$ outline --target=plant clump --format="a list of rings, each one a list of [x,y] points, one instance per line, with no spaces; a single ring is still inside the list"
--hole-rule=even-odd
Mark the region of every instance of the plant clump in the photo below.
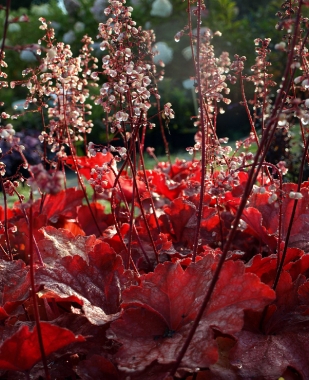
[[[171,160],[167,136],[170,124],[178,117],[169,99],[161,99],[158,83],[164,79],[164,62],[156,59],[155,36],[153,30],[143,30],[132,18],[133,8],[122,1],[110,0],[100,18],[97,35],[101,57],[96,56],[93,37],[84,35],[78,56],[74,55],[68,43],[56,41],[53,26],[40,16],[42,35],[36,47],[37,66],[23,70],[21,78],[9,78],[6,73],[4,41],[0,51],[0,91],[27,89],[28,94],[22,106],[9,115],[2,103],[0,133],[1,143],[0,182],[3,198],[0,214],[0,311],[2,335],[0,342],[0,379],[130,379],[134,380],[209,379],[309,379],[308,353],[309,263],[308,223],[309,183],[305,175],[308,162],[309,79],[308,62],[308,0],[284,1],[276,28],[285,32],[274,48],[286,55],[286,67],[278,85],[271,71],[271,38],[255,38],[256,62],[248,69],[244,55],[217,54],[212,40],[222,34],[201,25],[201,16],[207,9],[201,0],[187,3],[188,24],[175,34],[175,42],[188,37],[195,71],[193,78],[198,113],[193,116],[194,141],[187,148],[188,158]],[[230,103],[231,90],[235,84],[239,86],[242,106],[246,112],[250,128],[246,137],[229,147],[227,138],[218,135],[217,120]],[[28,136],[36,155],[34,160],[19,132],[15,133],[14,122],[26,114],[39,115],[41,130],[38,136]],[[299,132],[298,147],[298,176],[293,183],[289,177],[292,144],[290,138],[297,128]],[[91,117],[94,108],[100,109],[106,141],[89,141],[89,135],[96,126]],[[149,130],[159,127],[167,161],[157,159],[149,137]],[[82,5],[72,0],[64,4],[73,16]],[[9,0],[5,11],[4,38],[9,22],[9,4]],[[18,156],[20,164],[10,168],[8,157]],[[150,169],[146,163],[145,151],[155,162]],[[253,98],[248,100],[246,89],[253,84]],[[74,186],[70,184],[72,173],[76,179]],[[93,9],[103,4],[95,1]]]

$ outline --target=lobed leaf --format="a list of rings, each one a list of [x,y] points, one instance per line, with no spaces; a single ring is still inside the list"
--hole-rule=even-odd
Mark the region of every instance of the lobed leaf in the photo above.
[[[30,331],[28,326],[24,325],[14,334],[0,345],[0,368],[3,369],[18,371],[29,371],[35,364],[41,360],[41,353],[38,340],[37,327]],[[70,331],[64,328],[59,327],[46,322],[40,322],[43,343],[46,356],[71,343],[85,341],[84,336],[76,336]]]
[[[75,237],[70,231],[63,229],[57,229],[51,226],[44,227],[40,230],[44,238],[38,242],[39,249],[43,258],[46,263],[68,256],[72,256],[77,255],[81,257],[89,264],[88,254],[94,247],[96,243],[96,239],[94,235],[87,237],[79,235]]]
[[[91,322],[95,324],[103,324],[115,318],[120,309],[121,295],[123,289],[135,281],[134,277],[130,271],[125,271],[123,265],[121,257],[115,254],[112,248],[106,243],[100,242],[94,246],[93,250],[88,253],[89,264],[81,257],[77,255],[73,256],[67,256],[50,263],[44,267],[37,268],[36,273],[36,282],[45,288],[39,293],[42,298],[55,298],[57,302],[65,301],[76,302],[83,306],[84,313]]]
[[[123,293],[123,312],[120,318],[112,323],[109,332],[109,337],[123,344],[117,355],[117,361],[122,369],[126,371],[141,371],[156,360],[162,364],[169,364],[174,362],[187,337],[207,291],[219,258],[209,254],[198,262],[190,264],[186,270],[182,269],[180,263],[166,263],[158,265],[153,273],[141,276],[141,286],[132,286]],[[244,266],[240,261],[234,262],[228,261],[224,265],[210,303],[182,361],[181,366],[187,368],[207,367],[218,360],[218,351],[214,336],[214,328],[226,334],[234,334],[242,329],[243,323],[243,314],[245,309],[261,310],[267,304],[274,299],[274,292],[266,285],[261,283],[256,275],[249,273],[244,273]]]
[[[29,270],[21,260],[9,262],[0,259],[0,319],[4,319],[8,317],[18,306],[30,296],[30,279]]]

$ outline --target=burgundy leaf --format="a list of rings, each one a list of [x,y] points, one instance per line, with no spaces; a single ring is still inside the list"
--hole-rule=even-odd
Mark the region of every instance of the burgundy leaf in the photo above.
[[[262,222],[264,227],[265,227],[269,234],[276,234],[278,227],[278,211],[279,213],[278,207],[276,207],[274,203],[269,203],[268,200],[270,196],[268,193],[253,193],[250,199],[250,205],[259,211],[262,217]]]
[[[248,207],[243,211],[242,218],[250,228],[250,233],[251,231],[252,235],[258,238],[265,244],[269,246],[273,251],[276,249],[277,243],[276,238],[270,234],[266,227],[262,225],[263,220],[260,211],[252,207]]]
[[[309,333],[300,331],[299,333],[288,332],[278,335],[271,335],[257,334],[247,331],[241,331],[238,335],[238,341],[230,356],[232,365],[237,369],[238,378],[245,380],[255,378],[271,380],[278,380],[283,374],[288,366],[296,369],[303,380],[309,380]]]
[[[308,188],[302,187],[301,192],[303,198],[298,201],[295,216],[293,220],[293,224],[289,241],[289,246],[298,248],[302,249],[307,253],[309,250],[308,238],[309,216],[308,204],[309,202],[309,195]],[[286,194],[283,203],[283,229],[282,234],[284,239],[286,236],[294,202],[295,201],[288,196],[291,191],[297,191],[297,184],[283,184],[283,190]]]
[[[308,360],[309,350],[309,335],[308,331],[309,323],[309,317],[308,313],[309,307],[309,287],[305,277],[300,275],[294,282],[288,272],[282,271],[276,291],[276,299],[274,303],[268,307],[265,315],[262,320],[260,315],[255,315],[254,321],[263,322],[262,327],[262,332],[253,328],[254,322],[246,323],[246,329],[236,334],[237,342],[235,346],[231,351],[231,364],[237,369],[237,373],[241,379],[256,378],[278,379],[286,371],[287,367],[295,368],[304,380],[309,379],[309,364]]]
[[[77,367],[76,372],[81,379],[84,380],[102,379],[107,380],[120,380],[119,374],[117,370],[113,364],[107,359],[99,355],[94,355],[87,360],[82,361]]]
[[[309,211],[307,206],[309,202],[309,195],[308,188],[305,183],[301,189],[302,199],[298,200],[296,210],[288,246],[300,248],[307,252],[309,251],[309,247],[307,235],[309,223]],[[263,194],[254,194],[250,199],[250,206],[252,206],[260,211],[262,216],[262,224],[270,234],[277,233],[279,220],[278,215],[279,210],[275,203],[269,204],[268,202],[269,194],[265,193]],[[285,183],[283,186],[282,212],[284,216],[282,220],[282,238],[285,239],[287,232],[294,203],[294,199],[290,198],[289,195],[291,191],[296,192],[297,190],[297,185],[292,183]]]
[[[54,298],[58,301],[67,301],[76,302],[83,306],[84,313],[90,321],[95,324],[103,324],[114,319],[119,310],[122,289],[130,285],[135,281],[131,271],[125,271],[123,266],[121,257],[115,254],[112,248],[106,243],[101,242],[96,244],[92,251],[88,253],[89,264],[79,256],[67,256],[44,267],[37,268],[36,273],[36,280],[37,284],[43,285],[45,289],[40,292],[40,296],[46,298]]]
[[[89,264],[88,256],[89,252],[93,249],[96,243],[96,239],[94,235],[87,237],[79,235],[75,237],[72,233],[64,229],[57,229],[51,226],[41,229],[41,233],[45,237],[38,242],[39,249],[45,263],[52,262],[66,256],[72,256],[77,255],[81,257]]]
[[[219,358],[217,362],[209,367],[209,371],[205,372],[199,372],[197,379],[200,380],[239,380],[235,372],[235,368],[230,364],[229,356],[231,349],[235,344],[235,340],[227,337],[221,337],[219,336],[216,340],[218,346],[219,354]],[[189,377],[187,380],[191,379]]]
[[[27,299],[30,295],[30,279],[29,270],[21,260],[9,262],[2,260],[0,260],[0,319],[4,319],[5,318],[16,309],[17,306]]]
[[[142,276],[140,286],[132,286],[123,293],[123,313],[120,318],[112,323],[109,332],[109,336],[123,344],[117,355],[117,361],[125,371],[137,371],[142,370],[156,359],[160,363],[167,364],[172,363],[176,358],[191,328],[192,323],[196,316],[207,291],[219,258],[210,254],[196,263],[192,264],[184,271],[179,263],[165,263],[156,267],[155,272]],[[243,321],[243,310],[248,309],[260,310],[274,298],[274,292],[266,285],[261,283],[256,275],[250,273],[244,274],[244,265],[240,262],[229,261],[224,264],[210,304],[204,315],[182,362],[182,366],[189,368],[206,367],[216,362],[218,358],[218,351],[216,343],[213,337],[213,328],[228,334],[233,334],[242,329]]]
[[[192,243],[192,239],[189,238],[190,234],[194,236],[196,227],[197,220],[196,215],[196,208],[193,203],[186,201],[182,198],[178,198],[171,202],[170,207],[166,206],[164,210],[166,214],[168,214],[170,218],[172,226],[176,236],[176,241],[186,241],[190,240]]]
[[[288,272],[282,271],[276,290],[276,301],[268,308],[266,316],[265,316],[263,329],[268,334],[281,334],[284,332],[290,332],[299,331],[309,325],[309,318],[304,311],[308,310],[308,304],[303,304],[302,298],[298,295],[302,285],[307,283],[305,277],[300,275],[294,282]]]
[[[309,281],[307,280],[304,284],[300,285],[298,289],[298,296],[299,302],[303,305],[308,305],[309,307]]]

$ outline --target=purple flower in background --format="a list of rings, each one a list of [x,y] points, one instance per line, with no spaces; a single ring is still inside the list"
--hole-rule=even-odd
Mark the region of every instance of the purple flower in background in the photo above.
[[[106,0],[95,0],[93,7],[90,8],[91,12],[93,15],[94,19],[98,22],[103,22],[106,20],[106,16],[104,12],[105,9],[108,5],[108,1]]]
[[[42,146],[38,138],[40,132],[33,130],[27,130],[23,132],[16,132],[15,138],[19,139],[18,146],[24,146],[25,149],[21,150],[23,154],[30,165],[34,165],[41,162]],[[2,151],[1,161],[6,165],[6,175],[10,176],[16,173],[17,167],[23,163],[21,156],[17,149],[12,148],[14,145],[2,139],[0,142],[0,147]]]

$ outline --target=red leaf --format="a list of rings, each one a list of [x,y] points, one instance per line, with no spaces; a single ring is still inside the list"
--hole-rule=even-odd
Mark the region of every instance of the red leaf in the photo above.
[[[275,278],[277,265],[277,255],[272,255],[263,258],[261,254],[256,254],[246,265],[246,272],[248,272],[256,274],[261,280],[263,282],[271,286],[272,286]]]
[[[305,277],[300,275],[296,281],[292,282],[292,279],[288,272],[282,271],[276,291],[276,300],[269,309],[265,317],[264,324],[264,331],[269,334],[280,334],[286,331],[291,332],[295,331],[300,331],[304,325],[309,326],[309,317],[302,313],[308,308],[308,305],[304,305],[299,293],[300,287],[305,283]]]
[[[186,201],[182,198],[178,198],[171,202],[170,207],[165,207],[164,209],[165,213],[169,215],[176,237],[176,241],[186,241],[188,240],[192,242],[192,237],[190,240],[189,236],[193,235],[194,237],[196,226],[197,221],[196,214],[196,208],[193,203]]]
[[[261,193],[254,193],[250,199],[250,205],[256,209],[261,212],[263,225],[270,234],[276,234],[278,227],[278,214],[279,210],[278,209],[274,203],[267,203],[270,196],[269,193],[259,194]]]
[[[21,260],[9,262],[0,259],[0,274],[1,278],[0,283],[0,296],[1,303],[0,312],[0,320],[5,318],[16,309],[15,308],[28,298],[29,298],[30,294],[29,290],[30,286],[30,280],[29,271]]]
[[[76,236],[80,235],[85,236],[85,233],[80,227],[75,219],[69,219],[64,216],[60,215],[57,222],[55,223],[50,222],[49,224],[58,229],[64,229],[70,232],[75,236]]]
[[[80,225],[84,231],[87,236],[91,235],[95,235],[99,238],[99,233],[97,227],[94,222],[88,206],[86,205],[78,207],[78,214],[77,218]],[[104,214],[105,207],[99,203],[91,203],[90,205],[91,209],[102,232],[110,225],[114,224],[113,218],[111,214]]]
[[[5,217],[4,207],[0,206],[0,221],[4,221]],[[7,218],[9,219],[13,217],[13,213],[11,209],[8,208],[7,213]]]
[[[187,184],[183,181],[179,183],[174,181],[170,179],[163,173],[162,173],[155,171],[148,171],[149,179],[150,182],[153,187],[155,192],[165,197],[170,200],[174,200],[175,198],[179,197],[182,190],[186,188]]]
[[[309,255],[307,254],[303,254],[299,259],[294,262],[291,262],[287,264],[289,265],[285,265],[284,269],[288,271],[291,276],[293,280],[296,280],[299,275],[302,274],[306,275],[306,277],[308,277],[309,263]]]
[[[60,216],[63,216],[69,219],[76,218],[77,212],[77,206],[82,205],[82,201],[84,197],[84,194],[82,190],[77,190],[75,188],[71,188],[62,191],[55,195],[47,194],[45,198],[42,210],[40,212],[41,200],[37,200],[34,204],[34,213],[36,210],[39,214],[41,213],[46,215],[49,221],[53,223],[57,223]]]
[[[128,176],[125,171],[122,172],[116,184],[116,174],[119,174],[115,168],[115,174],[111,171],[101,176],[101,185],[103,189],[115,189],[118,196],[118,200],[125,198],[128,202],[132,202],[133,190],[133,186],[135,186],[133,179]],[[136,182],[139,192],[139,193],[143,199],[143,193],[146,192],[146,186],[144,182],[137,177]],[[135,192],[135,196],[137,196],[137,192]]]
[[[121,199],[122,197],[122,192],[123,194],[127,201],[130,202],[132,201],[133,190],[134,182],[132,178],[126,177],[122,175],[119,180],[119,184],[122,190],[123,191],[121,192],[119,188],[118,193]],[[141,194],[142,196],[145,191],[146,193],[146,186],[144,182],[138,179],[136,179],[136,181],[140,196]],[[114,182],[113,181],[112,187],[114,186]],[[136,192],[135,191],[135,196],[137,196]]]
[[[41,353],[38,341],[37,330],[36,326],[31,332],[28,326],[22,326],[17,332],[3,342],[0,347],[0,368],[3,369],[19,371],[26,371],[31,369],[35,364],[41,360]],[[85,341],[85,338],[81,336],[76,336],[70,331],[45,322],[40,322],[41,329],[45,353],[47,356],[53,352],[71,343]]]
[[[260,211],[252,207],[248,207],[243,211],[242,218],[250,228],[251,232],[255,237],[259,238],[262,242],[270,247],[273,251],[276,249],[277,243],[276,239],[274,236],[270,236],[270,234],[267,230],[262,224],[263,220]]]
[[[18,256],[17,257],[22,259],[26,262],[28,262],[29,242],[29,226],[23,214],[17,216],[15,221],[14,219],[13,223],[16,227],[17,231],[13,233],[10,233],[10,242],[12,250],[16,252]],[[46,216],[41,214],[42,215],[36,215],[33,219],[33,233],[36,240],[38,240],[39,236],[38,230],[43,227],[47,225],[47,220]],[[4,246],[6,245],[5,234],[0,237],[0,243]]]
[[[115,186],[116,175],[118,174],[117,167],[114,158],[112,154],[108,152],[107,154],[97,153],[95,157],[76,157],[77,164],[80,172],[88,180],[92,177],[96,180],[98,175],[95,173],[91,173],[91,171],[96,165],[102,167],[104,163],[114,163],[114,168],[107,173],[103,174],[100,179],[100,185],[105,189],[110,189],[115,187],[119,197],[122,198],[122,192],[126,199],[130,202],[132,199],[132,191],[134,183],[132,178],[126,176],[126,172],[122,172],[118,182],[119,186]],[[146,191],[146,187],[144,182],[136,178],[137,185],[140,193],[141,194]],[[72,169],[76,171],[75,166],[72,156],[66,159],[67,164],[71,165]],[[122,191],[118,188],[121,187]]]
[[[103,235],[104,241],[108,243],[114,250],[116,253],[121,254],[124,249],[124,247],[117,231],[115,227],[116,226],[110,226],[105,230]],[[121,237],[122,235],[123,240],[127,240],[130,229],[130,225],[127,223],[123,223],[121,226],[120,231]]]
[[[235,186],[232,191],[233,198],[234,197],[240,198],[243,195],[245,187],[247,183],[248,178],[248,174],[247,172],[239,171],[240,172],[236,172],[239,181],[239,185]]]
[[[179,182],[182,180],[187,180],[190,178],[191,180],[194,175],[194,180],[199,181],[200,179],[201,166],[199,160],[192,160],[188,161],[183,159],[176,158],[174,164],[172,164],[172,168],[168,162],[159,162],[157,166],[158,169],[167,175],[175,181]]]
[[[121,300],[121,291],[135,281],[131,271],[125,271],[120,256],[116,255],[112,248],[106,243],[100,242],[94,246],[93,250],[88,253],[88,258],[89,264],[78,255],[64,257],[53,262],[49,262],[48,266],[36,268],[36,283],[44,286],[44,290],[40,292],[40,296],[44,298],[55,298],[57,302],[64,301],[73,301],[82,305],[86,316],[92,323],[100,325],[114,319],[118,311]]]
[[[260,277],[262,282],[266,283],[271,286],[273,283],[275,278],[277,266],[277,255],[273,254],[267,257],[263,257],[259,254],[253,257],[246,265],[246,272],[254,273]],[[299,274],[304,274],[309,268],[309,255],[305,255],[303,251],[297,248],[292,247],[287,249],[284,266],[283,269],[291,274],[292,280],[296,280]]]
[[[216,209],[212,207],[204,206],[203,208],[203,212],[201,224],[200,237],[202,240],[202,244],[210,244],[215,242],[216,240],[215,236],[221,236],[220,223],[220,219],[218,213]]]
[[[298,201],[290,237],[289,242],[289,246],[302,249],[307,253],[309,250],[308,235],[309,211],[307,206],[309,202],[309,196],[308,187],[302,186],[301,191],[303,198]],[[259,210],[262,215],[262,222],[268,232],[272,234],[277,232],[278,228],[278,216],[279,210],[274,203],[268,205],[269,194],[265,193],[266,194],[254,194],[250,200],[250,205]],[[282,239],[284,240],[286,236],[294,203],[294,199],[289,198],[289,193],[292,191],[297,191],[297,185],[292,183],[285,183],[283,186],[283,192],[284,196],[282,202],[283,223],[282,226]]]
[[[117,355],[117,361],[125,371],[140,371],[157,359],[159,363],[168,364],[174,361],[185,341],[207,291],[219,258],[209,255],[201,260],[192,264],[184,271],[179,263],[166,263],[158,265],[154,272],[141,277],[141,286],[132,286],[127,290],[123,292],[123,304],[124,310],[122,316],[111,324],[108,336],[123,344]],[[243,310],[248,309],[260,310],[274,298],[274,293],[267,285],[260,283],[258,277],[252,274],[245,274],[243,262],[228,261],[224,264],[210,304],[203,317],[183,360],[181,365],[187,368],[207,367],[218,360],[218,351],[213,335],[213,328],[227,334],[234,334],[242,328],[243,322]]]
[[[242,331],[237,334],[237,343],[230,353],[231,363],[237,368],[237,372],[241,379],[254,378],[260,378],[274,380],[283,375],[288,366],[293,368],[299,372],[303,379],[309,380],[309,366],[308,362],[309,350],[309,335],[308,331],[309,323],[308,309],[309,311],[308,282],[305,282],[304,276],[299,276],[296,281],[292,282],[292,278],[285,270],[281,275],[276,291],[276,300],[267,310],[267,314],[265,315],[261,334],[258,330]],[[261,315],[255,315],[255,320],[261,321]],[[254,325],[246,323],[247,330]]]
[[[91,323],[88,320],[85,316],[71,313],[65,313],[60,315],[57,319],[53,320],[53,324],[59,327],[66,328],[76,335],[81,335],[88,338],[86,342],[76,343],[68,348],[63,349],[52,355],[52,359],[69,353],[72,354],[78,352],[85,358],[88,358],[92,355],[110,355],[117,350],[115,349],[117,348],[111,347],[110,342],[106,337],[107,326],[98,326]]]
[[[75,237],[72,233],[64,229],[57,229],[51,226],[47,227],[43,228],[40,231],[44,237],[38,243],[39,249],[43,258],[45,263],[52,262],[66,256],[71,256],[78,255],[84,259],[88,264],[88,254],[94,247],[96,243],[96,239],[94,235],[87,237],[79,235]]]
[[[86,179],[90,179],[91,175],[90,175],[92,167],[93,169],[95,165],[97,165],[101,167],[104,163],[108,163],[112,161],[114,159],[112,154],[108,152],[106,153],[108,154],[99,153],[95,154],[97,155],[93,157],[88,157],[84,156],[78,157],[75,158],[80,174],[84,175]],[[76,167],[73,158],[70,156],[66,158],[66,164],[70,165],[71,166],[72,170],[76,171]]]

